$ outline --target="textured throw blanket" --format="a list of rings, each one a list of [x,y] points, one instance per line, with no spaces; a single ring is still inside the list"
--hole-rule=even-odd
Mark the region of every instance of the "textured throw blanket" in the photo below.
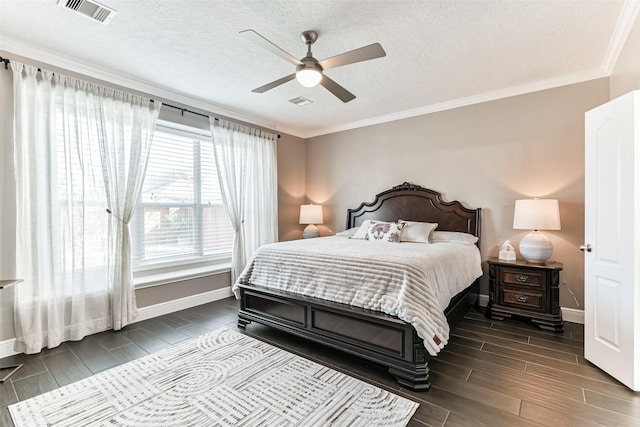
[[[457,243],[385,243],[334,236],[269,244],[258,249],[233,287],[234,293],[239,296],[237,284],[249,284],[309,296],[393,315],[412,325],[423,340],[427,351],[434,357],[449,339],[449,327],[444,312],[451,298],[482,275],[480,253],[476,246]]]

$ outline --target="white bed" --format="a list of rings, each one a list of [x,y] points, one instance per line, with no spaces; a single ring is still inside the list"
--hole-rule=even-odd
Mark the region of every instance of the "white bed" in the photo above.
[[[426,243],[401,242],[397,243],[377,242],[338,236],[276,243],[261,247],[252,258],[234,286],[234,293],[239,297],[239,285],[250,283],[254,285],[382,312],[399,318],[412,325],[423,340],[428,353],[434,357],[449,340],[449,327],[444,312],[452,297],[461,291],[482,274],[480,253],[476,245],[452,242]]]

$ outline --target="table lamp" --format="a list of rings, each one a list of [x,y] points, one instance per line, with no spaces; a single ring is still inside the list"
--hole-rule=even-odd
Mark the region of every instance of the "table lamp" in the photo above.
[[[513,228],[518,229],[534,230],[520,240],[519,249],[521,254],[529,263],[538,264],[544,264],[551,256],[553,251],[553,247],[552,243],[547,236],[539,232],[539,230],[561,230],[558,200],[552,199],[530,199],[516,200],[515,204]]]
[[[299,224],[308,224],[303,233],[303,238],[308,238],[319,237],[319,231],[315,224],[322,224],[323,220],[322,205],[316,205],[311,204],[307,205],[300,205],[300,211]]]

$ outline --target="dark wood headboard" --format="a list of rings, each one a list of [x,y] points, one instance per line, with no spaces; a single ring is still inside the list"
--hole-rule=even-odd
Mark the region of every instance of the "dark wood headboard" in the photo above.
[[[347,229],[358,226],[365,220],[397,221],[399,219],[410,221],[416,221],[438,223],[438,231],[455,231],[469,233],[480,238],[480,208],[474,209],[465,208],[459,201],[444,202],[438,192],[405,182],[386,191],[379,193],[371,203],[363,202],[357,209],[347,209]]]

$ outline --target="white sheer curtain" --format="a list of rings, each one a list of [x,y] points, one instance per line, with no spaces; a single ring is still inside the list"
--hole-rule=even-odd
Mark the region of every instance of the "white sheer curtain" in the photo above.
[[[113,311],[112,328],[118,330],[130,323],[137,314],[131,262],[132,254],[129,225],[143,186],[154,131],[161,106],[160,102],[153,103],[148,99],[105,88],[96,105],[99,115],[97,122],[101,163],[108,208],[111,215],[108,234],[109,242],[107,261]]]
[[[132,302],[111,301],[117,293],[133,293],[131,282],[117,277],[128,272],[121,264],[127,262],[125,258],[114,259],[115,248],[126,233],[113,224],[115,217],[126,218],[126,209],[119,210],[118,203],[107,204],[120,196],[111,189],[128,180],[110,176],[112,167],[101,159],[109,157],[110,143],[104,136],[109,126],[131,140],[132,124],[141,119],[125,112],[126,108],[112,108],[122,126],[113,126],[106,105],[126,102],[104,93],[105,88],[44,70],[39,74],[36,68],[12,60],[14,87],[14,160],[16,183],[16,274],[25,281],[15,288],[14,309],[16,336],[16,350],[27,353],[39,352],[44,346],[52,348],[67,340],[77,340],[87,335],[124,324],[121,312],[130,317]],[[140,107],[141,115],[157,116],[157,107],[147,109]],[[104,210],[108,205],[114,213],[112,217]],[[138,165],[128,163],[128,169],[137,169]],[[155,123],[154,119],[145,119],[148,124]]]
[[[241,273],[247,261],[259,246],[277,241],[278,236],[277,227],[277,182],[276,135],[227,122],[210,118],[210,122],[216,163],[224,204],[235,231],[234,244],[232,256],[232,282]]]

